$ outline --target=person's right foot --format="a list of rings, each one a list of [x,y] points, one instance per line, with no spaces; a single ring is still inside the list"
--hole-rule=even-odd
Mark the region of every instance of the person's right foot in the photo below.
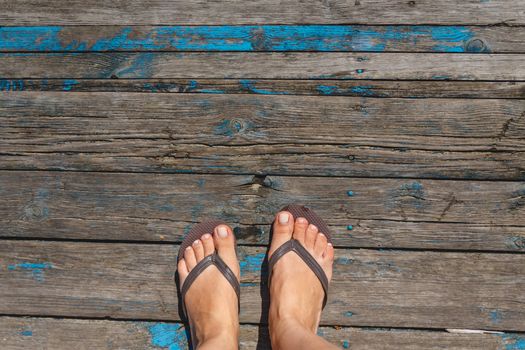
[[[194,280],[185,296],[185,303],[195,344],[193,346],[200,349],[224,349],[233,350],[238,348],[239,325],[238,320],[238,302],[236,293],[230,284],[218,269],[213,265],[208,267]],[[219,225],[211,232],[203,235],[184,251],[184,258],[178,262],[178,270],[181,286],[184,284],[191,270],[206,257],[216,252],[233,272],[239,281],[239,265],[235,250],[235,242],[232,229],[225,225]]]
[[[297,254],[291,251],[280,258],[275,264],[273,268],[270,285],[270,300],[269,323],[271,340],[276,349],[280,347],[275,343],[292,327],[301,327],[315,334],[319,324],[324,296],[324,291],[320,282],[315,274]],[[301,217],[294,219],[290,212],[285,211],[278,213],[273,225],[273,234],[269,252],[269,259],[278,247],[293,238],[300,242],[323,269],[329,281],[332,275],[332,267],[334,259],[334,249],[323,233],[319,232],[317,227],[309,223],[306,219]]]

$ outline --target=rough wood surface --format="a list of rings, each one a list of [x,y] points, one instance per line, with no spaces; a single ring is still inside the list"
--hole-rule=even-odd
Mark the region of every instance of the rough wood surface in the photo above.
[[[4,169],[42,169],[161,172],[250,173],[288,175],[375,176],[521,180],[525,178],[525,102],[520,100],[502,100],[438,99],[393,99],[348,97],[284,96],[112,93],[8,92],[0,95],[0,154],[0,166]]]
[[[454,0],[416,1],[397,0],[386,2],[378,0],[357,1],[353,0],[335,1],[265,0],[244,1],[238,0],[224,1],[136,0],[115,3],[98,0],[84,0],[54,1],[52,7],[46,0],[20,0],[15,3],[8,0],[1,0],[0,5],[0,23],[8,25],[154,25],[189,24],[193,25],[220,24],[257,24],[306,23],[345,24],[349,23],[378,24],[471,24],[479,25],[493,24],[525,25],[525,2],[521,0],[508,1],[504,0],[481,1],[476,0],[452,1]]]
[[[0,344],[3,350],[50,350],[89,350],[93,349],[106,350],[124,349],[131,350],[150,350],[162,348],[173,350],[187,349],[188,344],[185,329],[181,324],[160,322],[133,322],[94,320],[0,317]],[[525,342],[525,337],[520,334],[505,333],[493,334],[462,334],[433,331],[383,329],[372,329],[352,327],[321,327],[318,333],[334,344],[344,349],[363,350],[396,350],[400,349],[415,350],[499,350],[503,349],[518,350],[520,342]],[[240,350],[270,349],[267,328],[250,325],[241,325],[240,340]]]
[[[192,225],[207,217],[219,217],[234,226],[240,243],[267,243],[269,226],[276,212],[285,205],[292,202],[307,204],[316,210],[332,228],[336,246],[459,249],[525,251],[525,184],[517,182],[471,182],[461,181],[327,178],[270,176],[263,179],[251,176],[181,174],[177,175],[100,173],[22,172],[0,171],[0,223],[3,228],[1,236],[8,237],[162,241],[179,242]]]
[[[452,53],[446,54],[424,53],[339,53],[335,52],[319,53],[303,52],[299,53],[221,52],[190,53],[170,52],[157,52],[125,53],[0,53],[0,76],[6,79],[33,78],[67,78],[74,79],[87,78],[91,79],[114,78],[186,78],[191,79],[210,78],[251,79],[363,79],[423,80],[525,80],[525,54],[476,54]]]
[[[321,321],[322,325],[334,325],[480,329],[524,331],[525,303],[525,254],[449,253],[403,251],[338,250],[329,300]],[[0,280],[1,314],[18,315],[39,315],[179,320],[174,280],[177,246],[161,245],[11,241],[3,241],[0,247]],[[267,247],[238,247],[241,264],[241,322],[254,323],[265,322],[266,312],[261,316],[261,310],[266,308],[267,295],[258,283],[266,280],[266,271],[261,266]]]
[[[525,99],[525,82],[455,81],[411,81],[369,80],[280,80],[216,79],[80,79],[0,79],[0,91],[53,91],[76,92],[113,92],[188,93],[242,94],[281,95],[354,96],[358,97],[413,98],[436,98]]]
[[[525,27],[437,26],[380,26],[358,25],[274,25],[240,26],[224,25],[222,26],[49,26],[27,27],[0,27],[0,51],[6,52],[87,51],[276,51],[362,51],[385,52],[463,52],[521,53],[525,52]]]

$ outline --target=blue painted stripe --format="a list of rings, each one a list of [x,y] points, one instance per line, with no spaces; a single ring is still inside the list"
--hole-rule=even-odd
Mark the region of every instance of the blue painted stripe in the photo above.
[[[433,52],[480,52],[479,46],[473,45],[469,48],[469,41],[476,36],[471,27],[463,26],[377,26],[355,25],[255,25],[235,26],[226,25],[222,26],[154,26],[143,32],[133,27],[118,27],[110,34],[85,33],[85,28],[75,27],[49,26],[17,27],[0,27],[0,51],[34,51],[38,52],[59,51],[77,51],[84,52],[93,51],[136,50],[215,51],[362,51],[380,52],[399,50],[400,44],[417,49],[425,48]]]

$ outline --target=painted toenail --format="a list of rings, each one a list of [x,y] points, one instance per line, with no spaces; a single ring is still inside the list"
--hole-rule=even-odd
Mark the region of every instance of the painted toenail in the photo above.
[[[199,244],[199,240],[195,240],[193,243],[193,245],[198,245]]]
[[[279,214],[279,223],[283,225],[288,223],[289,219],[289,217],[287,213],[283,213]]]
[[[218,228],[218,235],[222,238],[226,238],[228,234],[228,232],[226,228],[222,226]]]
[[[201,238],[205,240],[206,240],[212,237],[211,236],[210,234],[204,234]]]

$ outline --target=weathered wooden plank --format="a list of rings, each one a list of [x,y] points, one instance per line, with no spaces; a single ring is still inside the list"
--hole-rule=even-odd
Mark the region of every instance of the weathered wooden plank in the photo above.
[[[525,82],[453,81],[417,81],[363,80],[291,80],[203,79],[194,80],[184,79],[37,79],[0,79],[0,91],[53,91],[76,92],[107,92],[188,93],[243,94],[278,95],[308,95],[407,98],[464,98],[495,99],[499,98],[512,99],[525,99]]]
[[[186,1],[160,0],[154,1],[136,0],[115,4],[99,0],[73,0],[65,2],[54,2],[51,7],[48,2],[43,0],[21,0],[16,2],[16,6],[7,0],[1,0],[0,5],[0,22],[4,25],[155,25],[177,24],[182,25],[261,24],[279,24],[283,23],[296,24],[345,24],[349,23],[378,24],[502,24],[525,25],[525,2],[521,0],[508,1],[502,0],[481,1],[475,0],[467,0],[459,2],[450,0],[422,1],[405,1],[399,0],[386,2],[379,0],[358,1],[350,0],[333,2],[321,0],[305,2],[298,0],[259,0],[247,2],[238,0],[232,1]]]
[[[466,52],[521,53],[525,52],[525,27],[437,26],[380,26],[358,25],[261,25],[241,26],[224,25],[220,26],[49,26],[27,27],[0,27],[0,51],[25,52],[70,51],[80,52],[99,51],[300,51],[356,51],[389,52]]]
[[[468,182],[462,181],[280,177],[270,176],[263,179],[250,176],[206,175],[185,175],[36,172],[22,172],[0,171],[0,223],[3,237],[160,241],[179,242],[192,225],[207,217],[219,217],[233,226],[240,243],[267,244],[269,227],[275,213],[287,203],[295,202],[308,204],[322,215],[333,229],[333,235],[336,246],[494,250],[507,251],[525,251],[524,206],[524,184],[517,182]]]
[[[447,54],[421,53],[349,53],[327,52],[316,53],[306,52],[299,53],[223,52],[190,53],[184,52],[153,52],[131,53],[0,53],[0,76],[7,79],[40,78],[100,79],[105,78],[180,78],[279,79],[379,79],[414,80],[525,80],[525,54],[473,54],[451,53]]]
[[[337,250],[330,297],[321,322],[324,325],[342,325],[392,327],[457,328],[521,331],[525,330],[525,296],[522,292],[525,287],[525,254],[496,254],[358,250]],[[9,241],[3,241],[0,247],[0,294],[1,298],[0,313],[14,315],[41,315],[178,320],[176,295],[174,282],[176,246],[160,245]],[[261,318],[261,302],[267,298],[258,283],[266,280],[266,271],[260,267],[267,247],[239,247],[242,275],[241,322],[258,323]]]
[[[0,344],[4,350],[46,349],[63,350],[75,349],[82,350],[94,349],[105,350],[115,349],[144,350],[163,348],[178,350],[187,349],[188,342],[184,327],[178,323],[154,322],[126,322],[122,321],[36,318],[0,317]],[[519,350],[519,345],[525,341],[523,335],[510,333],[484,334],[454,333],[434,331],[383,329],[372,329],[353,327],[321,327],[318,332],[326,339],[344,349],[365,350],[383,349],[388,350],[406,349],[413,350],[439,350],[443,349],[462,350],[498,350],[502,349]],[[269,349],[268,332],[264,326],[240,325],[240,350]]]
[[[251,173],[287,175],[375,176],[521,180],[525,178],[525,137],[525,102],[518,100],[475,100],[409,99],[390,99],[346,97],[221,95],[187,94],[85,93],[66,94],[59,92],[11,92],[0,95],[0,116],[3,120],[0,130],[0,166],[5,169],[43,169],[162,172]]]

